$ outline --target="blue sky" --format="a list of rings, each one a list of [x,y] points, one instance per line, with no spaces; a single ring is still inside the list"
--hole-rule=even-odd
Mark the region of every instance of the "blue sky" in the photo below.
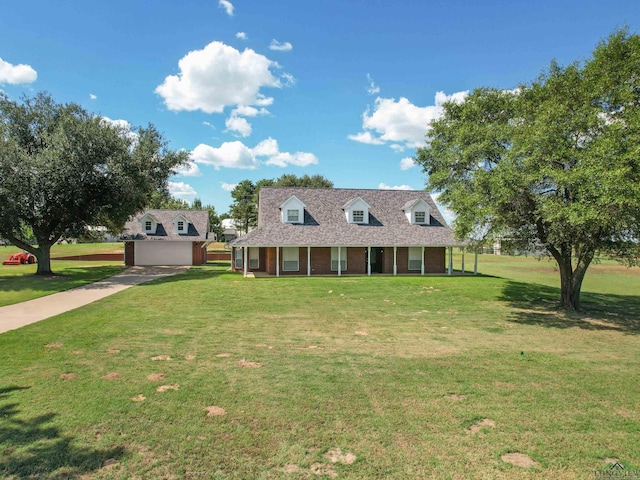
[[[284,173],[323,175],[343,188],[425,188],[425,175],[411,162],[416,146],[424,144],[428,121],[439,116],[441,103],[448,98],[464,98],[464,93],[480,86],[510,89],[535,78],[553,58],[563,64],[588,57],[597,43],[625,24],[636,34],[640,25],[639,0],[591,1],[511,1],[325,0],[320,2],[283,0],[84,1],[55,1],[4,2],[0,17],[0,89],[13,99],[47,90],[59,102],[76,102],[94,113],[135,126],[153,123],[170,143],[170,148],[193,152],[190,168],[170,179],[173,195],[190,201],[196,196],[225,213],[231,201],[229,189],[243,179],[276,178]]]

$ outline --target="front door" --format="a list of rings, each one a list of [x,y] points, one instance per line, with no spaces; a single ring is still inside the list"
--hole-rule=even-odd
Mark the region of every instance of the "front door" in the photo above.
[[[384,249],[381,247],[371,247],[371,273],[383,273],[384,261]],[[365,249],[365,265],[369,262],[367,257],[368,253],[368,249]]]

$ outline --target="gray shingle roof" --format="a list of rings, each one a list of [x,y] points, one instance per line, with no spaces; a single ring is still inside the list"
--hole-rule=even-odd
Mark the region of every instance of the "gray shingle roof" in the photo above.
[[[208,237],[208,220],[209,216],[208,211],[202,210],[165,210],[153,209],[142,212],[135,216],[126,223],[121,236],[123,240],[144,240],[149,239],[171,241],[206,241]],[[148,213],[159,223],[155,234],[151,234],[143,232],[140,220]],[[173,222],[175,218],[180,215],[184,216],[189,222],[187,233],[181,234],[174,233]]]
[[[430,195],[423,191],[344,189],[273,187],[264,187],[260,189],[259,204],[258,227],[252,232],[233,241],[233,246],[438,246],[452,246],[463,245],[455,237],[443,218]],[[303,224],[282,224],[279,206],[293,194],[307,205]],[[403,206],[413,202],[421,197],[431,208],[431,225],[411,225],[403,211]],[[360,197],[371,206],[369,213],[369,224],[348,224],[343,207],[356,197]]]

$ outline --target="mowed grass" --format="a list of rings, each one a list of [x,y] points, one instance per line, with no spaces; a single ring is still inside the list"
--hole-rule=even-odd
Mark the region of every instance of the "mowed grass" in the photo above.
[[[52,260],[51,267],[56,276],[50,277],[34,277],[38,265],[4,265],[0,265],[0,307],[29,300],[90,283],[102,279],[120,272],[124,268],[123,262],[105,261],[76,261]],[[106,253],[123,253],[123,243],[100,243],[98,244],[75,244],[53,245],[51,253],[52,258],[68,256],[84,255]],[[15,246],[0,247],[0,257],[4,262],[10,255],[22,251]]]
[[[585,282],[584,313],[572,314],[556,310],[557,276],[552,264],[531,259],[481,256],[479,277],[349,277],[244,279],[221,263],[191,269],[188,273],[139,286],[66,314],[0,335],[0,478],[157,478],[284,479],[317,478],[586,479],[616,459],[629,468],[640,467],[640,378],[639,273],[606,262],[591,269]],[[518,453],[530,466],[512,465],[501,457]]]

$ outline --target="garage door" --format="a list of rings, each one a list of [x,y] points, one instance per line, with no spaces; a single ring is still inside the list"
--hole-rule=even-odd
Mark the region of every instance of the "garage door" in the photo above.
[[[135,242],[135,265],[192,265],[192,246],[191,242],[150,241],[144,242]]]

